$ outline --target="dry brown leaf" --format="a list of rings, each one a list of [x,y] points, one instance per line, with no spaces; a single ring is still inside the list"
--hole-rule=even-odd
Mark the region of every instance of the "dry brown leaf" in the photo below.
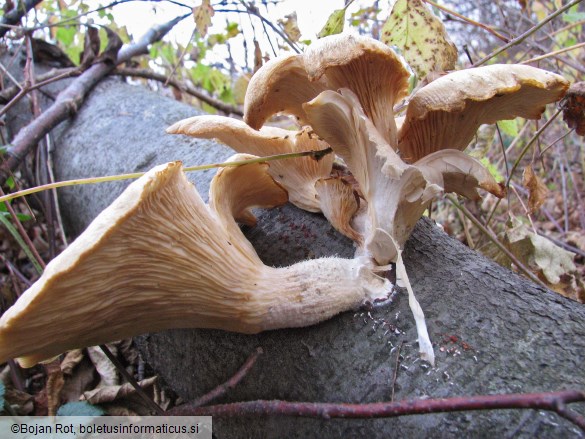
[[[48,365],[47,366],[47,373],[48,375],[46,385],[47,404],[48,416],[55,416],[61,404],[61,391],[64,385],[64,377],[59,364],[55,361]]]
[[[119,381],[118,374],[115,365],[110,361],[100,347],[89,347],[87,350],[88,354],[96,369],[100,377],[100,382],[97,387],[98,388],[118,385]],[[108,347],[114,356],[117,355],[117,347],[113,344],[107,344]]]
[[[529,190],[529,213],[532,214],[540,208],[545,201],[548,193],[548,189],[541,180],[534,172],[531,164],[525,167],[523,175],[523,186]]]
[[[152,415],[152,409],[136,392],[122,399],[117,400],[112,403],[100,404],[110,416],[143,416]],[[151,387],[145,389],[148,396],[152,398],[156,404],[160,406],[163,410],[167,410],[171,406],[171,401],[160,387],[156,381]]]
[[[562,102],[563,117],[569,128],[575,128],[576,133],[581,136],[585,136],[585,82],[578,82],[571,85]]]
[[[210,0],[202,0],[200,5],[192,8],[193,15],[197,30],[202,38],[206,36],[208,28],[211,24],[211,19],[215,12],[213,8],[210,3]]]
[[[32,415],[35,408],[34,403],[34,397],[28,393],[20,391],[8,385],[5,389],[5,396],[4,394],[5,404],[10,405],[17,415],[21,416],[25,416]]]
[[[533,233],[525,224],[519,223],[506,231],[505,243],[512,253],[523,263],[535,273],[553,290],[555,285],[560,283],[563,276],[569,275],[576,270],[573,260],[574,254],[563,249],[544,237]]]
[[[84,357],[82,349],[74,349],[76,350],[68,351],[61,363],[60,367],[63,374],[68,375],[72,375],[73,371],[78,364],[82,361]]]
[[[79,401],[84,392],[94,388],[96,380],[96,372],[93,363],[85,356],[82,361],[76,366],[71,375],[65,376],[65,383],[61,392],[61,398],[63,402],[70,402]]]
[[[300,40],[301,34],[297,21],[297,12],[293,12],[290,14],[285,16],[284,19],[279,19],[278,22],[281,26],[284,31],[291,41],[296,42]]]
[[[136,391],[129,382],[121,385],[114,385],[95,389],[90,391],[84,392],[83,399],[93,405],[117,401],[128,397],[136,393]],[[146,390],[153,386],[157,379],[157,376],[145,379],[138,383],[145,390]]]
[[[263,63],[263,59],[262,54],[259,43],[256,39],[253,40],[254,48],[254,68],[253,72],[255,73],[262,67]]]

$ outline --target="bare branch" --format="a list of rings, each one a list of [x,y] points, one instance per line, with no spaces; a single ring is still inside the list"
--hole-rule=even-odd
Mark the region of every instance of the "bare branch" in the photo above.
[[[187,14],[176,18],[164,24],[153,27],[136,43],[125,46],[119,51],[115,64],[108,62],[101,62],[93,65],[72,82],[69,86],[58,95],[54,103],[42,114],[28,125],[20,130],[7,150],[7,157],[0,167],[0,183],[4,182],[22,161],[34,145],[56,126],[72,115],[76,113],[88,92],[119,64],[127,61],[135,56],[148,53],[148,46],[154,42],[158,41],[165,35],[180,21],[191,14]]]
[[[18,2],[17,3],[14,9],[4,15],[0,20],[0,37],[2,37],[10,30],[12,26],[18,25],[21,19],[32,9],[43,0],[24,0],[24,3]]]
[[[210,96],[187,83],[178,80],[174,78],[170,78],[163,74],[160,74],[148,69],[126,68],[121,67],[112,72],[113,75],[130,76],[138,77],[155,80],[172,86],[179,90],[191,95],[226,114],[232,114],[240,116],[244,116],[242,110],[236,107],[220,101]]]
[[[405,400],[394,402],[386,402],[363,404],[293,402],[276,400],[272,401],[261,400],[202,407],[193,407],[186,405],[173,409],[173,415],[180,416],[204,416],[231,417],[254,416],[284,416],[318,418],[324,419],[337,418],[385,418],[420,414],[501,409],[535,409],[555,412],[585,431],[585,418],[577,413],[567,409],[566,404],[585,401],[585,393],[578,391],[561,391],[555,392],[518,394],[488,395],[432,399]]]

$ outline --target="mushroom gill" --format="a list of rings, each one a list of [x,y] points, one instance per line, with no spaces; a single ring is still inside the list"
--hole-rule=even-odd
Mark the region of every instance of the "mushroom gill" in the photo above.
[[[28,367],[68,350],[170,328],[212,328],[245,333],[254,333],[265,330],[310,325],[388,294],[390,285],[359,261],[336,258],[315,259],[279,269],[265,266],[233,221],[233,215],[250,223],[252,217],[248,209],[253,206],[280,204],[286,200],[286,192],[266,174],[266,164],[251,164],[225,169],[212,181],[211,197],[212,206],[207,206],[182,171],[180,161],[155,167],[128,187],[114,202],[99,215],[77,239],[49,264],[42,275],[0,319],[0,363],[16,356],[23,366]],[[255,182],[264,179],[264,188],[255,188]]]

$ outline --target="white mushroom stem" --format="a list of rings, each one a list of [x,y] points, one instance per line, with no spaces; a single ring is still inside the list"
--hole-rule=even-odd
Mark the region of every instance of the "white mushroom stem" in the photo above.
[[[17,356],[22,365],[28,367],[70,349],[99,344],[140,334],[172,328],[213,328],[252,334],[269,329],[311,325],[358,306],[363,302],[386,296],[390,288],[389,282],[379,277],[361,261],[333,258],[313,260],[283,268],[272,268],[264,265],[242,235],[232,228],[228,230],[215,212],[206,206],[192,184],[187,181],[179,162],[156,167],[128,187],[124,193],[96,218],[84,233],[48,265],[42,276],[0,319],[0,363]],[[227,207],[231,211],[242,209],[235,204]],[[242,181],[241,185],[255,183]]]
[[[417,331],[419,347],[419,351],[422,359],[427,361],[434,366],[435,360],[434,352],[427,328],[424,314],[422,309],[414,294],[414,292],[409,280],[403,260],[401,255],[402,251],[398,251],[398,254],[396,264],[396,272],[397,282],[402,281],[407,290],[409,299],[409,306],[415,320]]]

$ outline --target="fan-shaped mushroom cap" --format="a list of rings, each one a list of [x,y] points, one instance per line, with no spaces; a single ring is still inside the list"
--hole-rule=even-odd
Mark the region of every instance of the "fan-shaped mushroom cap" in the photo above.
[[[274,60],[264,66],[253,76],[246,94],[245,113],[245,121],[254,128],[258,128],[272,115],[279,111],[289,112],[299,117],[303,124],[307,119],[301,104],[309,101],[326,89],[335,91],[341,88],[348,88],[356,94],[364,110],[387,142],[394,142],[396,138],[396,127],[393,115],[393,105],[405,96],[409,74],[402,62],[391,48],[373,39],[348,33],[344,33],[323,38],[311,45],[304,55],[289,55]]]
[[[482,123],[491,124],[503,119],[511,119],[519,116],[530,119],[538,119],[544,110],[546,104],[557,101],[563,96],[568,87],[568,82],[561,76],[533,67],[522,65],[490,65],[453,72],[439,78],[419,90],[411,99],[407,107],[406,119],[399,132],[397,147],[405,159],[412,163],[433,152],[444,149],[465,149]]]
[[[310,82],[307,76],[302,55],[289,54],[285,56],[276,58],[263,65],[252,77],[247,88],[244,105],[244,121],[254,129],[259,129],[269,117],[279,112],[285,112],[295,115],[303,126],[305,119],[302,104],[310,100],[326,88],[325,84],[321,82]]]
[[[409,74],[401,60],[390,47],[374,39],[349,33],[342,33],[324,38],[309,47],[303,58],[309,79],[314,82],[325,78],[329,90],[336,90],[346,88],[352,91],[358,98],[363,110],[385,140],[392,145],[396,140],[396,126],[394,121],[393,106],[407,95]]]
[[[250,177],[250,166],[266,171],[264,165],[251,165],[225,170],[215,181],[211,196],[215,209],[206,206],[192,184],[187,181],[179,162],[156,167],[132,184],[90,224],[84,233],[47,266],[43,274],[0,319],[0,363],[17,356],[22,365],[29,366],[70,349],[99,344],[148,332],[181,327],[214,328],[249,333],[270,329],[309,325],[358,306],[364,301],[386,296],[390,286],[387,281],[378,277],[362,261],[333,258],[312,260],[279,269],[264,266],[249,243],[229,218],[232,213],[251,220],[247,211],[250,206],[270,204],[269,200],[257,200],[267,195],[266,188],[250,191],[257,181],[243,179]],[[276,184],[272,184],[267,194],[280,203],[284,192]],[[246,199],[234,198],[246,193]],[[221,195],[231,199],[221,201]]]
[[[253,129],[242,121],[227,117],[206,115],[193,117],[177,122],[167,129],[168,134],[185,134],[193,137],[215,139],[220,141],[240,153],[246,153],[262,156],[309,151],[318,151],[330,147],[325,142],[321,140],[308,129],[297,131],[291,131],[279,128],[266,126],[259,130]],[[330,177],[334,158],[330,153],[319,160],[309,157],[303,157],[272,161],[268,173],[287,190],[290,202],[305,210],[313,212],[319,212],[320,208],[314,185],[318,179]]]

